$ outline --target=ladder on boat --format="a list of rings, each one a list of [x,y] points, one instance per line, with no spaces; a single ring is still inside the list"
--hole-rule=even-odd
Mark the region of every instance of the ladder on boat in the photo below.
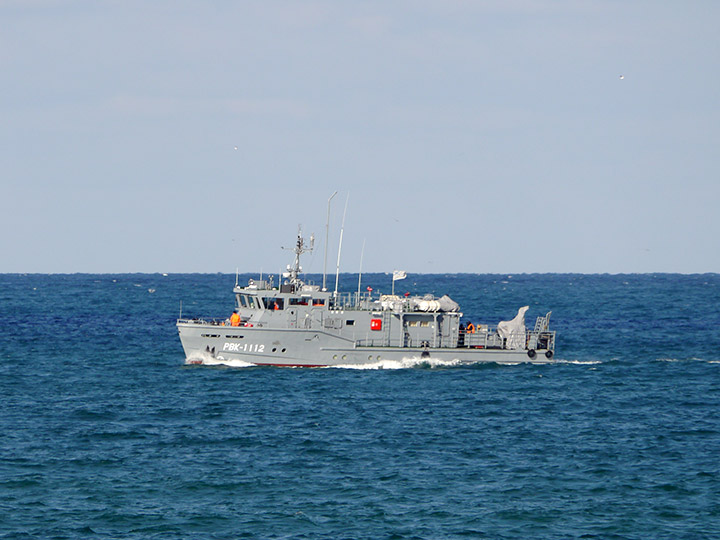
[[[542,332],[548,331],[549,325],[549,321],[552,311],[549,311],[545,316],[541,316],[537,317],[534,330],[535,335]]]
[[[527,349],[537,349],[539,340],[540,334],[549,331],[549,320],[552,312],[550,310],[545,316],[541,316],[537,317],[534,329],[532,333],[528,336],[527,345]]]

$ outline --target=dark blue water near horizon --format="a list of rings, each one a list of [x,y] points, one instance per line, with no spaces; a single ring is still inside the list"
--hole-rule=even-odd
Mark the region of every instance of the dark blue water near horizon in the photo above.
[[[462,367],[419,363],[396,369],[304,369],[187,366],[174,324],[182,306],[183,316],[228,316],[234,274],[0,275],[0,539],[329,539],[583,538],[594,539],[703,539],[720,537],[720,275],[643,274],[639,275],[412,275],[396,285],[396,292],[448,294],[460,304],[467,319],[492,324],[513,317],[520,306],[530,305],[527,321],[552,309],[551,325],[558,333],[555,365],[490,365]],[[362,284],[389,293],[391,281],[387,274],[364,275]],[[341,289],[354,290],[358,276],[341,275]]]

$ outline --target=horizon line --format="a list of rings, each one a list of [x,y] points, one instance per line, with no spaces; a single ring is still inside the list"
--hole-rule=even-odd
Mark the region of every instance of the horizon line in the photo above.
[[[500,276],[543,275],[585,275],[589,276],[606,275],[616,276],[623,275],[720,275],[720,272],[705,271],[687,272],[654,271],[638,272],[610,272],[606,271],[600,272],[579,272],[575,271],[559,272],[444,272],[440,271],[432,272],[413,272],[407,271],[408,276],[413,275],[433,276],[442,275],[496,275]],[[55,275],[59,276],[66,275],[105,275],[109,276],[124,275],[159,275],[165,277],[173,275],[225,275],[234,276],[236,272],[204,271],[176,272],[144,271],[99,272],[78,271],[70,272],[39,272],[30,271],[26,272],[0,272],[0,276]],[[238,275],[252,275],[277,276],[277,273],[269,273],[254,271],[237,272]],[[392,271],[369,272],[362,272],[362,275],[392,275]],[[300,275],[315,276],[323,276],[318,272],[307,272]],[[339,275],[359,275],[359,272],[340,272]]]

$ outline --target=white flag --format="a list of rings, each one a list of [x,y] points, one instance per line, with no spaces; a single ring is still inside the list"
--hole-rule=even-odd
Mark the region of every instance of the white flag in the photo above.
[[[405,271],[395,270],[393,273],[393,281],[404,279],[408,276],[407,275]]]

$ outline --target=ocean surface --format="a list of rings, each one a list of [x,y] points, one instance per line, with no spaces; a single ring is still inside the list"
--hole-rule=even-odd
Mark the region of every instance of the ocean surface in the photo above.
[[[411,275],[396,284],[396,292],[449,294],[472,322],[493,324],[513,317],[520,306],[530,305],[527,322],[552,310],[551,327],[557,331],[556,365],[486,365],[463,367],[418,361],[347,368],[303,369],[187,365],[174,325],[182,307],[183,316],[230,316],[234,274],[3,275],[0,279],[0,533],[1,539],[522,539],[720,539],[720,275]],[[390,292],[390,275],[363,275],[363,285]],[[342,275],[340,289],[355,290],[358,276]]]

